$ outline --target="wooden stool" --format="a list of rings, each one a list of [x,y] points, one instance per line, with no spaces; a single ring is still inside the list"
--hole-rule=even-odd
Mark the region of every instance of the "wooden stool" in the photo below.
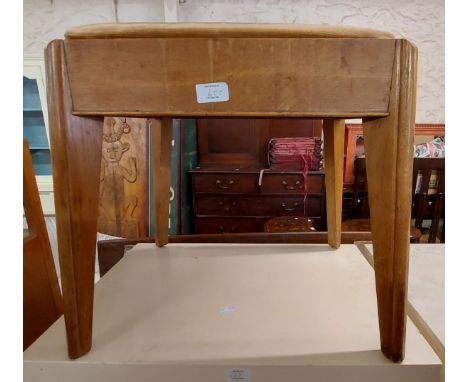
[[[294,232],[311,232],[316,230],[313,220],[305,217],[285,216],[280,216],[269,219],[265,222],[263,228],[264,232],[269,233]]]
[[[362,218],[364,219],[353,219],[343,222],[341,228],[342,232],[371,232],[371,223],[370,219]],[[411,225],[410,230],[410,242],[417,243],[422,235],[421,231],[417,228]]]
[[[89,351],[92,341],[93,293],[95,249],[103,116],[152,117],[153,162],[156,217],[156,245],[163,246],[168,242],[169,183],[172,117],[278,117],[324,118],[324,140],[327,201],[328,243],[335,248],[340,246],[345,118],[363,118],[367,160],[381,345],[382,352],[393,361],[401,361],[404,353],[410,212],[417,53],[416,48],[406,40],[393,38],[389,33],[345,27],[261,24],[140,24],[94,25],[77,28],[66,33],[65,40],[53,40],[46,49],[50,130],[58,236],[69,356],[75,359]]]
[[[27,348],[51,326],[62,314],[62,298],[53,259],[51,247],[41,204],[28,142],[23,140],[23,206],[28,227],[23,233],[23,351]]]

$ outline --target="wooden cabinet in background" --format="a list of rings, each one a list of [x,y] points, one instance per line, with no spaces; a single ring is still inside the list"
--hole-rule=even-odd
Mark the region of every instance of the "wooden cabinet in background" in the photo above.
[[[322,131],[322,120],[306,119],[221,119],[197,119],[199,161],[201,165],[209,164],[218,165],[224,164],[231,165],[256,165],[265,168],[268,164],[267,155],[268,143],[271,138],[288,137],[321,137]]]
[[[307,185],[304,184],[304,175],[300,172],[281,172],[268,170],[268,160],[267,155],[268,143],[271,138],[286,137],[321,137],[322,120],[304,119],[199,119],[198,127],[199,166],[191,171],[195,222],[195,233],[223,233],[262,232],[265,221],[275,216],[305,216],[313,218],[320,227],[324,222],[324,173],[320,171],[308,172],[307,177]],[[265,169],[260,183],[260,171]],[[307,189],[307,197],[304,204],[305,189]]]

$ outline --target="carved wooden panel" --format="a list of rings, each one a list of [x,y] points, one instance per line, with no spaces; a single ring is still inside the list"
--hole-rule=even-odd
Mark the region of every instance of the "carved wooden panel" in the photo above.
[[[148,235],[148,141],[147,120],[143,118],[106,117],[104,120],[101,167],[98,231],[108,235],[129,238],[140,238]]]

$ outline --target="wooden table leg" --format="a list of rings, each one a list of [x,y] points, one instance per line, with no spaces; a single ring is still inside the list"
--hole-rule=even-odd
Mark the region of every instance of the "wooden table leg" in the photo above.
[[[328,230],[328,244],[334,248],[339,248],[341,241],[342,200],[343,188],[343,174],[344,152],[345,119],[324,119],[323,127],[324,137],[324,160],[325,174],[326,196],[327,224]]]
[[[72,115],[72,104],[67,73],[63,41],[55,40],[49,44],[46,50],[50,136],[57,231],[65,321],[69,354],[70,358],[78,358],[90,350],[92,342],[93,303],[98,203],[103,118],[77,117]]]
[[[172,138],[172,119],[168,118],[150,119],[150,125],[152,137],[153,163],[153,176],[155,200],[155,215],[156,225],[155,242],[158,247],[162,247],[168,243],[170,188],[170,177]]]
[[[373,247],[379,318],[379,322],[382,352],[393,361],[401,361],[404,356],[404,342],[405,336],[409,241],[411,211],[413,150],[415,111],[417,49],[406,41],[397,40],[388,117],[364,121],[364,133]]]

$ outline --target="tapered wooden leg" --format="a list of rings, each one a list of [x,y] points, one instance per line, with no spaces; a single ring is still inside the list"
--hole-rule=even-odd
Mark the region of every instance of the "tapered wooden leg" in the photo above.
[[[156,225],[155,242],[158,247],[162,247],[168,243],[169,216],[170,188],[170,173],[172,138],[172,119],[168,118],[154,119],[150,120],[151,127],[153,155],[153,176],[155,200],[155,213]]]
[[[27,234],[23,236],[23,351],[27,349],[46,329],[62,315],[63,311],[61,294],[53,259],[52,252],[42,208],[31,155],[27,141],[23,140],[23,204],[27,225]]]
[[[50,43],[46,50],[50,140],[53,171],[54,192],[63,302],[69,354],[70,358],[78,358],[90,350],[92,342],[93,301],[99,182],[102,140],[102,118],[84,118],[71,115],[72,103],[69,87],[63,41],[57,40]]]
[[[324,119],[323,125],[324,139],[324,160],[325,174],[326,196],[327,219],[328,233],[328,244],[334,248],[338,248],[341,243],[342,198],[343,188],[343,174],[344,152],[345,119]]]
[[[406,41],[397,40],[393,75],[388,117],[364,121],[364,132],[373,248],[382,353],[394,361],[401,361],[404,357],[408,264],[412,189],[411,191],[415,110],[417,49]]]

